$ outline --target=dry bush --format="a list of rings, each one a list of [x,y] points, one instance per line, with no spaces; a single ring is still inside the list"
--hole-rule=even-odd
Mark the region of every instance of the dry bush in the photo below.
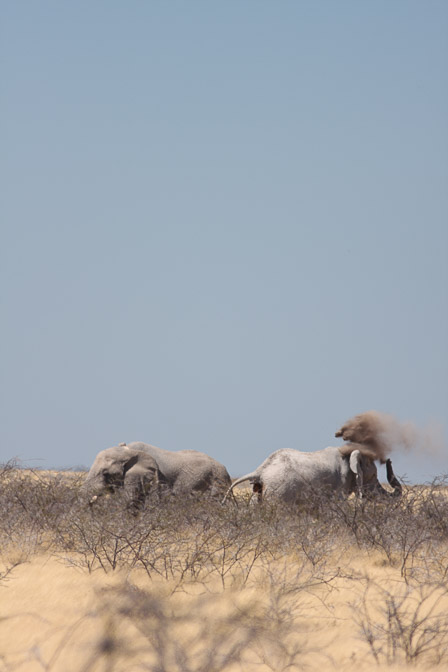
[[[6,463],[0,470],[0,505],[2,512],[2,518],[0,530],[0,545],[2,549],[20,550],[23,557],[30,556],[39,551],[51,549],[54,543],[54,534],[60,521],[62,521],[78,497],[79,479],[72,475],[68,476],[61,473],[43,473],[36,470],[21,469],[18,461]]]
[[[241,660],[243,653],[256,639],[259,625],[252,615],[250,605],[231,608],[226,605],[220,606],[216,595],[205,594],[195,597],[183,603],[173,603],[172,599],[127,585],[120,588],[105,591],[102,597],[102,605],[100,613],[104,623],[104,632],[84,670],[97,669],[98,661],[102,661],[110,671],[123,669],[123,664],[133,662],[133,669],[151,669],[158,672],[204,672],[225,670]],[[131,625],[137,636],[124,638],[120,635]]]
[[[446,582],[448,575],[448,483],[445,477],[425,487],[404,487],[402,498],[378,499],[341,498],[333,493],[314,491],[298,508],[267,501],[260,504],[242,492],[224,506],[212,498],[180,498],[150,494],[137,511],[125,490],[99,499],[91,507],[81,487],[83,477],[19,469],[15,462],[0,468],[0,504],[3,513],[0,531],[3,565],[0,569],[0,580],[9,578],[17,564],[39,552],[49,553],[68,564],[91,572],[139,575],[145,589],[128,584],[101,593],[101,609],[87,618],[103,619],[104,632],[84,670],[121,670],[126,660],[133,669],[174,670],[225,670],[234,665],[244,670],[250,660],[276,671],[302,669],[309,655],[317,656],[307,637],[326,623],[316,608],[316,594],[323,609],[334,586],[360,583],[347,558],[367,557],[372,551],[400,576],[395,590],[366,579],[366,591],[355,609],[358,625],[374,659],[381,665],[399,662],[445,663],[448,623],[441,605],[446,605]],[[130,639],[124,639],[122,627],[135,633]],[[55,670],[52,658],[41,669]],[[228,606],[214,610],[226,595]],[[322,652],[320,660],[324,666],[329,661]]]
[[[67,557],[72,563],[92,571],[99,568],[106,572],[122,567],[144,569],[148,575],[183,581],[205,580],[209,576],[219,576],[223,587],[231,584],[236,573],[245,583],[259,558],[276,558],[292,552],[297,556],[302,555],[317,569],[331,557],[354,545],[363,550],[377,549],[391,566],[398,566],[405,581],[423,577],[428,581],[431,571],[436,579],[443,577],[448,539],[448,513],[447,478],[442,478],[425,487],[405,487],[401,498],[345,499],[323,491],[310,492],[308,500],[296,508],[270,502],[256,503],[243,496],[223,507],[212,498],[185,498],[149,496],[137,512],[124,491],[100,498],[95,505],[89,506],[80,486],[83,478],[62,473],[51,474],[19,469],[15,463],[9,463],[0,470],[0,504],[3,514],[0,536],[2,547],[20,547],[30,553],[45,550]]]
[[[423,487],[404,487],[402,496],[398,498],[382,498],[360,499],[353,497],[346,499],[330,496],[326,499],[324,516],[327,528],[338,532],[348,545],[355,545],[363,550],[375,550],[381,553],[389,565],[399,567],[401,575],[406,582],[425,571],[428,578],[429,560],[433,556],[435,561],[431,565],[436,573],[438,564],[440,574],[448,543],[448,514],[447,477],[442,477]]]
[[[413,586],[406,584],[397,584],[392,588],[386,588],[368,578],[362,601],[354,605],[354,617],[360,629],[361,637],[368,643],[372,656],[379,665],[401,663],[414,664],[418,663],[431,664],[448,663],[448,595],[447,586],[443,584],[436,585],[423,583]]]
[[[190,591],[180,593],[162,589],[165,584],[156,583],[151,589],[138,587],[129,582],[99,591],[99,608],[85,617],[102,623],[102,631],[91,647],[90,652],[81,668],[85,672],[106,669],[111,672],[126,669],[166,672],[219,672],[230,669],[244,670],[261,665],[276,672],[303,670],[311,655],[328,663],[328,656],[318,653],[309,643],[309,635],[317,628],[310,620],[312,606],[306,591],[310,589],[310,578],[307,572],[297,571],[286,562],[282,567],[261,575],[254,583],[253,589],[214,591],[207,585],[197,581]],[[68,635],[63,635],[58,648],[62,656],[68,643]],[[51,664],[47,664],[46,669],[51,670]]]
[[[268,561],[288,554],[302,557],[317,572],[324,565],[335,544],[335,539],[327,534],[325,530],[308,516],[299,517],[287,509],[269,504],[258,506],[224,507],[214,500],[165,498],[149,497],[137,516],[126,505],[125,493],[108,498],[103,497],[92,508],[79,500],[66,516],[63,527],[59,519],[57,532],[54,538],[54,550],[68,559],[70,563],[92,570],[101,569],[106,572],[122,567],[128,569],[143,568],[150,578],[161,577],[167,580],[175,580],[179,587],[186,582],[204,581],[218,576],[223,588],[230,586],[237,580],[240,585],[246,584],[254,568],[262,559]]]

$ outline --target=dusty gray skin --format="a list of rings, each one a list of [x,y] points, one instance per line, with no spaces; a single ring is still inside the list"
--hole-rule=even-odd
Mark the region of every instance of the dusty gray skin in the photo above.
[[[369,454],[365,454],[364,445],[352,443],[341,447],[330,447],[314,452],[302,452],[291,449],[281,449],[272,454],[254,471],[236,480],[227,492],[224,501],[235,486],[249,480],[260,501],[264,497],[273,497],[291,504],[298,502],[311,489],[318,491],[338,491],[346,495],[355,492],[360,496],[370,493],[397,497],[401,492],[401,485],[395,477],[390,460],[386,461],[388,481],[395,491],[391,492],[384,489],[378,481],[376,464]]]
[[[221,496],[231,484],[231,480],[226,468],[220,463],[204,453],[193,450],[169,451],[141,442],[128,443],[129,449],[143,451],[154,459],[162,477],[168,486],[172,494],[184,496],[203,492],[207,492],[213,496]]]
[[[88,493],[91,505],[101,496],[107,493],[112,493],[119,489],[123,488],[129,496],[130,503],[136,505],[142,503],[148,491],[152,488],[157,487],[161,478],[156,462],[147,452],[127,447],[124,443],[118,446],[109,448],[98,453],[84,483],[84,490]]]

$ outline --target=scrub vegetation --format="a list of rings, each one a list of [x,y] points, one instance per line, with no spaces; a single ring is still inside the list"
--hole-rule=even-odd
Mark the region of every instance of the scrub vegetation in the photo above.
[[[248,490],[238,489],[225,505],[210,497],[148,496],[138,508],[123,491],[101,498],[92,506],[83,492],[84,473],[31,471],[12,461],[0,469],[0,503],[2,514],[0,530],[0,671],[31,670],[83,672],[137,670],[168,672],[274,671],[312,669],[445,669],[448,662],[448,479],[444,477],[423,486],[404,486],[402,497],[384,500],[340,497],[315,491],[297,508],[269,501],[258,503]]]

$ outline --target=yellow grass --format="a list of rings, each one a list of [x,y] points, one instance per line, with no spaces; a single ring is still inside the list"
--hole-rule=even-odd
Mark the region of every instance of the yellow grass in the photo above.
[[[223,620],[246,609],[255,621],[266,616],[269,603],[275,596],[275,588],[282,583],[291,588],[295,569],[286,559],[257,569],[247,587],[240,587],[236,575],[234,587],[223,589],[217,580],[185,586],[185,590],[172,593],[175,583],[161,580],[154,581],[141,571],[89,574],[85,571],[69,566],[64,559],[41,555],[17,567],[0,588],[0,653],[4,669],[31,672],[44,670],[61,671],[76,670],[136,669],[139,663],[153,664],[155,659],[138,627],[116,610],[129,599],[113,589],[136,586],[155,598],[172,620],[168,627],[168,635],[181,643],[187,653],[199,661],[208,643],[221,627],[224,638],[232,635],[226,632]],[[352,578],[355,571],[360,577],[365,574],[380,583],[381,588],[396,591],[404,586],[397,569],[382,567],[378,557],[354,554],[343,559],[351,578],[337,578],[330,589],[321,585],[296,594],[280,596],[279,609],[285,609],[292,620],[292,627],[285,637],[285,663],[288,653],[297,645],[302,652],[296,662],[314,669],[329,669],[366,671],[379,668],[373,662],[366,642],[360,639],[353,605],[362,602],[366,581]],[[277,665],[283,660],[270,643],[263,649],[259,644],[245,653],[245,663],[227,669],[265,672],[276,667],[269,667],[269,654]],[[439,608],[448,612],[448,601],[446,594]],[[115,641],[116,650],[107,650],[107,642]],[[404,670],[406,665],[387,668],[391,670]],[[368,595],[373,608],[374,595]],[[429,669],[422,665],[411,669]],[[174,665],[173,670],[183,669]]]
[[[224,585],[218,573],[211,573],[202,580],[192,581],[151,577],[141,568],[87,572],[77,551],[43,550],[42,546],[11,545],[0,548],[0,672],[115,672],[145,670],[165,672],[220,672],[277,672],[302,669],[365,672],[386,668],[386,642],[378,665],[361,630],[362,620],[387,628],[388,622],[383,606],[392,598],[400,605],[402,624],[406,627],[418,611],[424,628],[432,618],[444,619],[448,613],[448,590],[446,585],[406,585],[398,567],[385,560],[384,553],[362,551],[341,541],[341,548],[333,548],[322,572],[316,574],[311,564],[295,549],[290,556],[271,558],[266,554],[257,559],[249,577],[236,564]],[[439,665],[428,666],[425,657],[411,665],[400,652],[386,669],[392,672],[411,670],[446,670],[447,655]],[[222,668],[218,666],[230,649],[241,644],[241,660]],[[37,478],[54,475],[38,473]]]

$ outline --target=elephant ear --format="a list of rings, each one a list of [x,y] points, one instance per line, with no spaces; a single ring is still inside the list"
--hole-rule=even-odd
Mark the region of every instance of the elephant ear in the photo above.
[[[124,467],[124,474],[127,483],[135,479],[146,480],[152,480],[157,471],[157,465],[151,456],[141,451],[138,451],[131,455]]]
[[[363,474],[361,462],[362,458],[361,454],[359,450],[355,450],[351,453],[349,462],[350,464],[350,468],[352,472],[356,474],[356,483],[358,491],[361,491],[363,484]]]
[[[104,476],[107,485],[114,487],[123,485],[125,476],[128,470],[132,468],[138,460],[138,456],[133,453],[129,454],[128,451],[124,452],[120,452],[111,454],[108,461],[107,467],[105,471]]]
[[[138,454],[135,453],[130,455],[130,456],[125,463],[123,467],[123,476],[137,463],[139,458]]]

